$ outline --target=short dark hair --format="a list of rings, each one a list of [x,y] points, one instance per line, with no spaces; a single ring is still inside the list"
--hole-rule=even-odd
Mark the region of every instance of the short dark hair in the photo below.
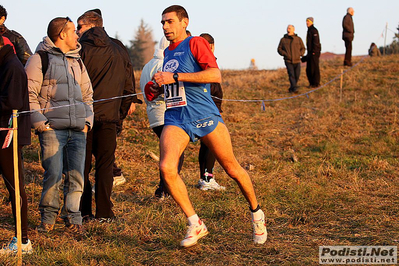
[[[180,22],[183,18],[185,18],[189,19],[189,17],[187,11],[182,6],[178,5],[172,5],[165,9],[162,14],[163,15],[167,13],[175,12]]]
[[[5,18],[6,20],[7,18],[7,12],[5,8],[1,5],[0,6],[0,18],[4,16]]]
[[[53,43],[57,40],[61,32],[61,31],[66,30],[70,27],[69,26],[65,24],[67,23],[68,25],[69,19],[68,17],[58,17],[51,20],[48,26],[47,32],[47,36],[50,38]]]
[[[214,39],[210,34],[206,33],[203,33],[199,36],[207,40],[209,44],[214,44]]]
[[[100,15],[97,11],[93,11],[91,10],[86,12],[78,18],[77,22],[81,21],[85,24],[91,24],[95,26],[96,27],[103,27],[103,20],[101,14]]]

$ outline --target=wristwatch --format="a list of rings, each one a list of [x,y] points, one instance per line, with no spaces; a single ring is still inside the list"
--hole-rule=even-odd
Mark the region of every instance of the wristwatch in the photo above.
[[[178,82],[179,75],[177,74],[179,73],[175,73],[174,72],[173,77],[176,83],[177,82]]]

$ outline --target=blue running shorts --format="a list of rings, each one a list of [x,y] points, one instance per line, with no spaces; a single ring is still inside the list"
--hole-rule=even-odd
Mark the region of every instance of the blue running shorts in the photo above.
[[[190,138],[191,142],[195,142],[200,138],[205,136],[212,132],[217,126],[219,122],[224,123],[223,119],[219,116],[215,115],[185,124],[175,125],[181,128],[187,133]]]

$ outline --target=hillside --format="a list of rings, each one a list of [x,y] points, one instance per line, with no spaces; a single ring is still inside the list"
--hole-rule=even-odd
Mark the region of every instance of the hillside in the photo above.
[[[123,132],[118,139],[117,162],[123,169],[127,183],[115,188],[112,197],[117,220],[110,224],[86,223],[88,237],[77,241],[63,234],[63,222],[58,220],[55,232],[47,235],[39,234],[35,229],[39,224],[38,204],[40,197],[43,171],[39,162],[39,148],[37,136],[32,134],[33,145],[25,148],[26,187],[29,203],[29,232],[35,253],[23,257],[26,265],[318,265],[319,245],[398,245],[399,239],[399,117],[399,55],[378,58],[367,58],[344,75],[341,94],[339,79],[310,94],[304,68],[301,75],[299,95],[288,95],[289,83],[285,68],[274,71],[222,71],[225,102],[222,115],[230,132],[237,159],[248,170],[267,218],[269,237],[264,246],[257,246],[251,243],[251,225],[248,207],[237,186],[217,164],[215,171],[217,181],[227,189],[221,192],[203,192],[195,187],[199,179],[198,158],[199,145],[190,143],[186,150],[182,175],[194,206],[207,225],[210,232],[197,246],[184,250],[179,248],[179,242],[186,232],[186,221],[181,211],[171,199],[161,202],[156,201],[153,196],[159,179],[157,163],[149,153],[159,154],[157,136],[149,129],[144,105],[138,107],[136,112],[125,120]],[[0,243],[6,243],[13,235],[13,219],[4,182],[0,182]],[[321,61],[321,81],[324,85],[342,72],[342,59]],[[10,258],[0,258],[0,264],[12,263]],[[260,100],[256,102],[231,100]],[[354,64],[361,59],[355,57]]]

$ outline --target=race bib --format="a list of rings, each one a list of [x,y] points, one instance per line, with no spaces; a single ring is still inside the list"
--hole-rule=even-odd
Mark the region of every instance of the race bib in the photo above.
[[[173,108],[185,106],[187,105],[186,96],[184,85],[184,83],[179,81],[179,84],[175,83],[164,85],[164,98],[167,110],[169,108]]]

